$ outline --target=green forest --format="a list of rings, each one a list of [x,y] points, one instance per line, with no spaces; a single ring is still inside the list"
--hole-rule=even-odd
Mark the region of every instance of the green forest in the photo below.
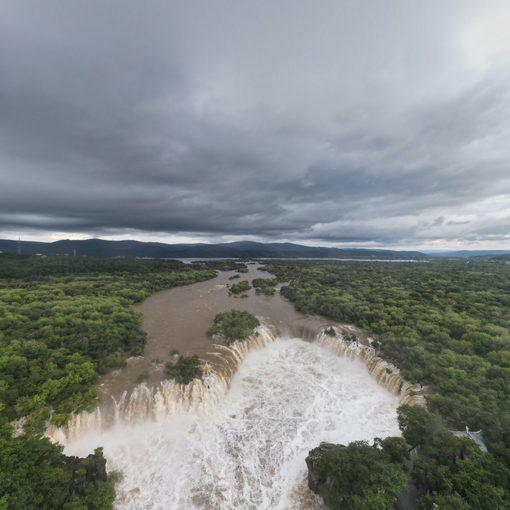
[[[490,454],[482,455],[484,464],[470,474],[474,493],[468,498],[461,498],[454,473],[445,467],[441,456],[415,466],[413,476],[428,499],[421,508],[433,508],[434,497],[460,497],[463,505],[454,508],[483,510],[487,508],[510,508],[510,371],[510,265],[500,262],[456,260],[418,263],[344,262],[273,262],[266,268],[286,284],[281,291],[301,312],[323,315],[336,321],[353,323],[370,331],[383,358],[396,364],[406,379],[429,387],[428,408],[449,429],[464,430],[467,425],[471,430],[482,430]],[[501,499],[496,506],[486,506],[473,500],[474,496],[487,481],[491,470],[497,470],[501,475],[493,478],[493,488]],[[434,440],[444,446],[447,453],[446,435],[438,433]]]
[[[46,422],[64,426],[71,413],[94,407],[97,401],[94,385],[99,375],[124,364],[125,357],[142,353],[145,340],[140,315],[132,306],[157,290],[213,278],[217,274],[205,263],[186,265],[178,261],[69,257],[43,257],[0,254],[0,509],[42,509],[91,510],[111,508],[114,495],[112,483],[98,467],[105,461],[100,450],[88,459],[77,459],[63,455],[60,447],[41,437]],[[24,434],[13,438],[11,422],[20,419],[24,420]]]
[[[468,438],[455,436],[447,430],[439,417],[428,412],[423,407],[401,406],[398,411],[398,421],[403,437],[376,438],[371,446],[367,441],[357,441],[345,446],[323,443],[311,451],[306,460],[309,472],[309,486],[315,492],[321,495],[329,508],[336,510],[395,510],[395,499],[409,486],[410,479],[421,496],[416,500],[415,510],[503,510],[508,508],[508,495],[505,489],[508,478],[508,471],[502,464],[480,450],[474,441]]]

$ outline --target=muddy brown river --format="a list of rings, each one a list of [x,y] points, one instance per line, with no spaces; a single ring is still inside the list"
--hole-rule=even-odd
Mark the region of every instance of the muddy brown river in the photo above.
[[[143,315],[142,329],[148,334],[143,357],[130,358],[126,368],[115,371],[103,377],[99,385],[100,393],[104,396],[118,397],[125,390],[130,391],[136,384],[137,377],[145,370],[149,371],[149,384],[156,384],[163,379],[164,363],[171,359],[170,352],[174,349],[185,355],[197,354],[201,358],[214,364],[218,363],[218,358],[210,353],[215,351],[212,339],[206,335],[206,331],[211,325],[216,314],[231,309],[245,310],[260,318],[264,323],[275,328],[279,334],[304,338],[310,338],[315,335],[319,327],[332,322],[320,317],[304,315],[296,311],[291,303],[279,294],[279,290],[272,296],[257,294],[253,288],[246,292],[247,298],[237,297],[229,294],[227,285],[246,280],[250,282],[256,278],[270,278],[274,276],[259,269],[260,265],[248,264],[249,272],[221,271],[216,278],[186,286],[163,290],[152,295],[136,307]],[[228,279],[238,273],[241,277],[232,281]],[[363,331],[357,330],[358,337],[366,337]]]

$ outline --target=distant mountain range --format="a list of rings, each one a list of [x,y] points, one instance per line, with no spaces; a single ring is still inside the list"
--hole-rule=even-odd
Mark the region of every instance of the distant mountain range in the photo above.
[[[246,241],[220,244],[172,244],[132,241],[110,241],[97,239],[87,240],[62,240],[50,243],[9,240],[0,240],[0,252],[8,252],[25,254],[94,256],[107,257],[122,256],[164,258],[352,258],[375,259],[420,259],[429,258],[425,254],[414,251],[402,251],[359,249],[344,249],[321,247],[312,247],[289,243],[262,243]]]
[[[98,239],[86,240],[62,240],[51,243],[9,240],[0,240],[0,252],[49,255],[68,255],[108,257],[123,256],[159,258],[322,258],[387,259],[408,259],[417,260],[435,257],[479,257],[503,260],[510,260],[510,251],[488,250],[422,253],[417,251],[401,251],[389,250],[313,247],[289,243],[263,243],[246,241],[218,244],[170,244],[129,240],[123,241],[110,241]]]
[[[501,256],[510,255],[510,250],[461,250],[461,251],[427,252],[425,253],[431,256],[450,257],[492,257],[498,258]]]

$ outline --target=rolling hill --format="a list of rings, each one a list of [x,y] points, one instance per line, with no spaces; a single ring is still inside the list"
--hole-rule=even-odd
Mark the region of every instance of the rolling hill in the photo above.
[[[60,240],[52,243],[9,240],[0,240],[0,252],[49,255],[70,255],[108,257],[122,256],[164,258],[352,258],[375,259],[424,259],[429,257],[425,254],[415,251],[403,251],[317,247],[306,246],[290,243],[264,243],[245,241],[220,244],[169,244],[128,240],[124,241],[112,241],[96,239],[86,240]]]

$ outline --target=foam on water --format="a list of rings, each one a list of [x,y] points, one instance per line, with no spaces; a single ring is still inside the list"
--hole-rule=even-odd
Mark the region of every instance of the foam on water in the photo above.
[[[334,356],[323,346],[298,339],[278,339],[266,347],[248,354],[234,377],[225,399],[214,410],[170,415],[156,422],[152,421],[130,425],[120,424],[101,433],[91,433],[66,444],[66,454],[86,455],[99,444],[103,446],[110,470],[122,470],[124,477],[118,488],[117,508],[125,510],[212,510],[319,509],[321,503],[307,490],[305,458],[309,450],[323,441],[346,443],[356,440],[399,434],[396,417],[399,397],[391,394],[372,378],[361,361]]]

